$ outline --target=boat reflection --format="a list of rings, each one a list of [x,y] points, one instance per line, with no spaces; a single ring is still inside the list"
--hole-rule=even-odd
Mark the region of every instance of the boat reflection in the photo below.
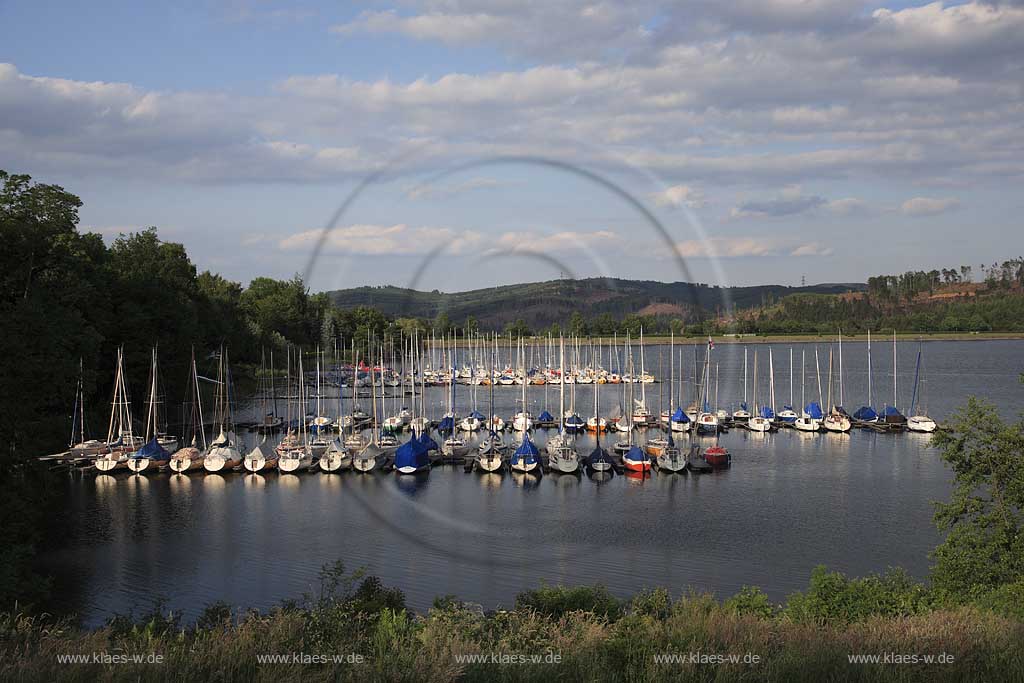
[[[536,489],[540,481],[541,477],[532,473],[520,472],[513,471],[511,474],[511,478],[514,486],[526,490],[532,490]]]
[[[412,474],[394,477],[397,489],[401,492],[410,495],[415,495],[419,491],[427,486],[429,482],[429,471],[425,471]]]
[[[278,476],[278,486],[283,489],[289,491],[297,491],[300,487],[300,479],[297,475],[289,473],[280,473]]]
[[[495,490],[501,487],[503,477],[500,474],[492,472],[486,472],[479,475],[479,480],[482,488],[491,490]]]
[[[168,480],[168,485],[170,492],[174,495],[181,495],[189,492],[191,489],[192,482],[190,477],[186,474],[180,473],[173,473]]]
[[[225,477],[217,473],[211,473],[207,472],[202,478],[204,491],[213,493],[223,491],[226,486],[226,482]]]
[[[263,475],[256,473],[251,473],[243,476],[243,479],[246,489],[260,489],[264,488],[266,484],[266,480]]]

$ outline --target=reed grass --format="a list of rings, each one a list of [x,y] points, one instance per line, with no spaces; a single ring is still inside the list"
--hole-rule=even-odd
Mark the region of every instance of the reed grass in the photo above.
[[[233,613],[215,604],[193,626],[183,627],[174,616],[159,611],[136,619],[119,617],[100,629],[80,629],[67,620],[0,614],[0,681],[80,681],[197,680],[286,682],[295,680],[466,681],[957,681],[1024,681],[1024,622],[974,605],[893,607],[882,602],[875,614],[859,611],[808,617],[807,596],[827,583],[849,603],[851,586],[836,585],[835,576],[813,579],[799,610],[769,605],[754,588],[722,603],[709,595],[691,593],[673,601],[663,589],[641,593],[629,601],[619,601],[600,587],[544,587],[521,595],[514,610],[487,614],[451,599],[440,600],[423,616],[406,611],[401,594],[365,578],[265,613]],[[258,655],[291,653],[362,654],[366,662],[332,664],[260,663]],[[90,655],[95,653],[162,654],[162,664],[67,664],[58,658],[70,654]],[[952,664],[850,664],[848,654],[954,655]],[[759,663],[657,662],[656,656],[688,653],[758,655]],[[467,663],[462,656],[491,655],[549,655],[537,663]]]

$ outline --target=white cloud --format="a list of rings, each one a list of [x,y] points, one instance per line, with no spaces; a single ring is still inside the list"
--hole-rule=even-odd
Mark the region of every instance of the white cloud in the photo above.
[[[818,242],[808,242],[800,245],[794,248],[789,252],[791,256],[829,256],[833,254],[833,249]]]
[[[511,231],[502,233],[492,242],[492,250],[499,251],[536,252],[556,254],[560,252],[578,250],[587,250],[604,245],[608,245],[621,238],[613,232],[605,230],[591,232],[565,231],[547,234],[530,231]]]
[[[701,240],[689,240],[676,243],[676,251],[682,258],[729,258],[775,256],[779,254],[779,245],[777,240],[773,238],[745,237],[730,238],[720,237]]]
[[[800,185],[793,185],[785,188],[781,191],[778,197],[767,200],[748,200],[730,210],[729,218],[733,219],[750,218],[769,218],[795,215],[811,211],[827,203],[825,199],[816,195],[803,195]]]
[[[825,209],[834,214],[843,216],[862,215],[868,213],[870,210],[868,203],[861,199],[850,197],[848,198],[842,198],[826,202]]]
[[[502,183],[493,178],[477,177],[454,183],[441,185],[428,183],[413,185],[406,188],[405,193],[406,197],[413,200],[422,199],[443,199],[475,190],[499,187]]]
[[[656,205],[664,207],[673,207],[686,206],[690,208],[701,208],[705,206],[706,202],[705,196],[703,192],[690,186],[681,184],[668,187],[661,191],[650,195]]]
[[[357,224],[335,228],[328,233],[322,247],[330,252],[369,255],[404,255],[425,254],[442,247],[451,253],[462,253],[481,244],[482,236],[473,231],[439,227],[412,227],[405,224],[383,225]],[[285,251],[300,251],[316,248],[323,238],[324,230],[308,230],[287,236],[278,242],[278,247]]]
[[[902,203],[900,208],[902,213],[909,216],[930,216],[944,213],[958,209],[960,206],[960,201],[955,198],[941,198],[915,197]]]

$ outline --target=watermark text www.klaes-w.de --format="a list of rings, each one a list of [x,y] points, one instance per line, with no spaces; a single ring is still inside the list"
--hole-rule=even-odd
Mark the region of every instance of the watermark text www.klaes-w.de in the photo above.
[[[756,665],[761,663],[761,655],[749,652],[745,653],[719,653],[699,651],[682,653],[657,653],[653,655],[654,663],[664,665],[685,665],[689,664],[704,665]]]
[[[256,654],[258,664],[291,664],[314,665],[340,665],[344,664],[359,665],[366,663],[367,659],[365,655],[358,653],[318,653],[292,652],[291,653],[265,654]]]
[[[164,654],[154,652],[130,654],[121,652],[109,652],[102,651],[90,653],[67,653],[55,655],[59,664],[86,664],[119,665],[164,664]]]
[[[916,664],[951,664],[955,662],[955,655],[944,652],[938,654],[912,653],[886,652],[882,653],[861,653],[848,655],[848,663],[853,664],[881,664],[885,665]]]
[[[525,654],[513,653],[477,653],[455,654],[454,659],[457,664],[487,664],[510,665],[557,664],[562,663],[562,654],[554,652]]]

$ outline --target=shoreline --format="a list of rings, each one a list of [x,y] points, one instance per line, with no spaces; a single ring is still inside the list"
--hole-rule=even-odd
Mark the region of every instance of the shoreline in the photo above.
[[[837,340],[838,335],[797,334],[741,335],[727,334],[729,335],[710,335],[715,345],[726,344],[821,343],[829,343]],[[961,333],[945,332],[923,333],[896,333],[897,341],[1003,341],[1024,340],[1024,332],[997,332]],[[586,345],[588,339],[597,344],[606,345],[614,340],[621,344],[625,339],[625,335],[590,335],[581,338],[581,344]],[[702,345],[707,343],[707,336],[676,336],[674,342],[678,345]],[[667,335],[644,335],[644,346],[669,344],[672,338]],[[530,336],[524,338],[525,344],[533,346],[547,345],[548,336]],[[867,334],[844,335],[843,342],[867,342]],[[886,340],[891,341],[893,336],[890,331],[872,335],[872,340],[880,343]],[[457,338],[456,345],[460,347],[468,346],[470,341],[464,338]],[[630,338],[631,347],[640,345],[638,338]],[[550,338],[557,343],[557,337]],[[499,340],[499,347],[504,347]]]

